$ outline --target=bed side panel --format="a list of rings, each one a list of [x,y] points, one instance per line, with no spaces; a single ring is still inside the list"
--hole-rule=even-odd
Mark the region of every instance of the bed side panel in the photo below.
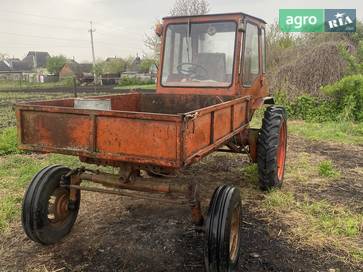
[[[35,145],[45,147],[65,148],[83,150],[87,150],[89,147],[89,139],[91,132],[91,121],[87,115],[80,115],[61,113],[57,113],[33,111],[22,111],[21,116],[22,131],[21,144]]]
[[[105,153],[124,154],[132,156],[139,156],[151,158],[157,158],[169,160],[177,160],[177,149],[178,127],[176,123],[174,122],[151,120],[135,119],[112,117],[101,117],[97,117],[97,129],[96,144],[97,152]]]
[[[234,101],[227,102],[225,105],[217,105],[194,112],[195,116],[185,121],[185,125],[183,149],[184,152],[183,157],[184,164],[189,164],[194,161],[198,160],[210,152],[218,148],[235,135],[245,129],[248,123],[248,118],[247,109],[249,98],[245,97],[246,98],[238,98]]]
[[[210,144],[210,135],[211,115],[207,114],[197,118],[194,120],[188,122],[186,127],[185,136],[185,143],[184,141],[185,151],[187,156],[200,149],[206,147]]]

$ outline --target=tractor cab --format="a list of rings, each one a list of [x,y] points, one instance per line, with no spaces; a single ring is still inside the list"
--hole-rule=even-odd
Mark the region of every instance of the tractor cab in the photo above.
[[[195,16],[169,17],[163,18],[163,23],[156,28],[156,32],[161,38],[160,67],[158,72],[157,93],[205,94],[226,95],[251,95],[258,97],[266,96],[267,90],[264,83],[265,63],[265,21],[242,13],[233,13],[231,14],[201,15]]]

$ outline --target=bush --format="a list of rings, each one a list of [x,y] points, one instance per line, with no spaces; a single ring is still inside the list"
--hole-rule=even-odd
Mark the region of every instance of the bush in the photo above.
[[[141,79],[137,77],[123,77],[119,82],[118,86],[124,86],[141,85],[154,84],[155,82],[154,80],[150,79],[147,80]]]
[[[2,131],[0,135],[0,155],[4,155],[14,153],[18,153],[19,151],[17,148],[17,133],[16,128],[12,127],[11,128],[7,128]]]
[[[347,76],[333,84],[323,87],[322,90],[324,93],[334,99],[335,105],[338,108],[336,109],[339,113],[339,119],[357,121],[363,121],[363,75],[359,74],[360,75],[355,75]]]
[[[276,93],[275,97],[278,104],[284,105],[290,117],[301,120],[322,122],[323,121],[336,121],[340,120],[349,121],[363,121],[363,75],[355,75],[347,76],[332,84],[322,87],[321,90],[324,95],[319,97],[316,97],[308,95],[303,95],[291,100],[286,91],[280,91]]]
[[[277,104],[283,105],[286,109],[290,118],[299,119],[309,121],[323,122],[324,121],[333,121],[337,120],[337,114],[335,105],[334,101],[328,100],[330,99],[319,98],[307,95],[303,95],[296,98],[295,100],[291,101],[289,99],[286,92],[278,92],[275,97]]]

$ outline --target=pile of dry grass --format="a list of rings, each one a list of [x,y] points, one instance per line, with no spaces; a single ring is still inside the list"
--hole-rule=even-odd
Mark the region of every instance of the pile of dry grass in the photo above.
[[[318,45],[302,46],[291,48],[286,56],[286,61],[280,60],[281,64],[271,71],[268,76],[270,88],[273,93],[281,90],[286,91],[293,96],[297,96],[306,93],[316,96],[320,96],[319,88],[324,85],[332,83],[342,78],[344,75],[346,64],[340,53],[338,48],[339,42],[328,41]]]

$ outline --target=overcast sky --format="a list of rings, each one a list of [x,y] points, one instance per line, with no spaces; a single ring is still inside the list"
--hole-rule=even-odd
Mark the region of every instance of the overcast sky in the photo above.
[[[90,41],[88,29],[90,20],[94,21],[95,34],[94,32],[96,59],[103,59],[110,56],[126,57],[130,55],[143,54],[148,52],[143,43],[146,32],[150,32],[156,20],[167,15],[174,2],[174,0],[50,0],[0,0],[0,53],[5,53],[12,57],[23,58],[29,50],[47,51],[52,55],[62,54],[70,58],[74,57],[78,61],[91,61]],[[283,8],[357,8],[357,18],[363,19],[363,0],[286,0],[282,1],[270,0],[210,0],[210,13],[243,12],[265,19],[269,24],[278,18],[278,9]]]

